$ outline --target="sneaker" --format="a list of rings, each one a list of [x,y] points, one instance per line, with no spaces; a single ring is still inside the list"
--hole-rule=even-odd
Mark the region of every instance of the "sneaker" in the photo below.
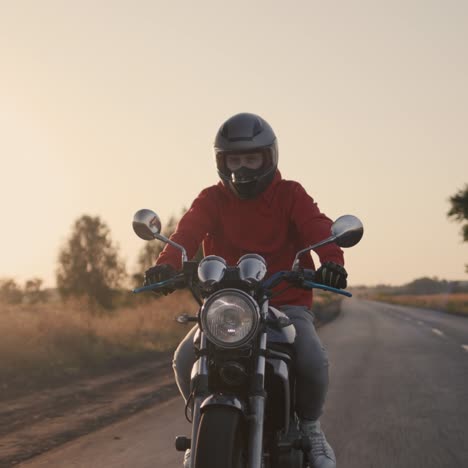
[[[319,420],[300,420],[300,428],[302,432],[310,438],[311,444],[311,448],[308,453],[310,468],[336,468],[336,460],[334,452],[332,448],[328,443],[322,430],[321,429]]]
[[[191,452],[190,448],[185,451],[183,463],[183,468],[190,468]]]

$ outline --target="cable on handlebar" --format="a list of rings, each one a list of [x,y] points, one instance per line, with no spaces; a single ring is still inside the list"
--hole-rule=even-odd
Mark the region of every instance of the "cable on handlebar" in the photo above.
[[[267,280],[263,284],[264,288],[268,290],[272,289],[283,281],[287,281],[291,284],[281,290],[269,295],[269,298],[275,297],[293,286],[305,289],[312,289],[314,288],[332,292],[352,298],[352,294],[346,291],[321,284],[310,280],[315,274],[315,270],[300,270],[298,271],[281,271],[274,274]]]

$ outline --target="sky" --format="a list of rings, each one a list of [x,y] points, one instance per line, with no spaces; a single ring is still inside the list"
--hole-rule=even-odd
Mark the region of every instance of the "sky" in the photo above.
[[[459,224],[447,220],[448,199],[468,182],[468,2],[460,0],[263,1],[225,1],[72,0],[0,0],[0,206],[3,219],[0,246],[0,278],[13,277],[19,282],[37,276],[53,287],[58,253],[70,235],[73,222],[83,214],[99,216],[108,226],[130,273],[135,270],[136,258],[144,242],[135,236],[130,225],[135,211],[143,207],[157,211],[163,222],[189,205],[202,189],[218,182],[212,147],[220,123],[238,112],[253,112],[265,118],[275,130],[279,145],[279,167],[284,178],[299,181],[330,218],[352,213],[361,219],[366,229],[361,243],[345,252],[350,285],[402,284],[423,276],[467,281],[468,244],[463,244]]]

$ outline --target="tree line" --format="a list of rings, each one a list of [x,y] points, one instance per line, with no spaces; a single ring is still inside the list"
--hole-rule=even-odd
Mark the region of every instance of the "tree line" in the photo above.
[[[468,281],[450,281],[436,277],[421,277],[400,286],[393,286],[382,284],[369,288],[365,287],[361,287],[362,290],[372,291],[388,295],[422,295],[443,294],[468,293]]]
[[[22,287],[14,280],[10,278],[0,280],[0,301],[10,304],[18,304],[22,303],[35,304],[42,302],[46,302],[49,298],[49,293],[43,289],[43,280],[39,278],[33,278],[26,281],[23,287]]]

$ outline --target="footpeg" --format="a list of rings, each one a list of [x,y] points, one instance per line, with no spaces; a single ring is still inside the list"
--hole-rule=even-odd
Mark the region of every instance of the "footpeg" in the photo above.
[[[177,436],[175,440],[175,447],[177,451],[186,451],[186,450],[191,448],[191,439],[184,436]]]
[[[312,446],[312,445],[311,441],[309,437],[304,435],[300,438],[295,440],[292,445],[295,449],[300,450],[301,450],[306,453],[307,453],[311,450]]]

